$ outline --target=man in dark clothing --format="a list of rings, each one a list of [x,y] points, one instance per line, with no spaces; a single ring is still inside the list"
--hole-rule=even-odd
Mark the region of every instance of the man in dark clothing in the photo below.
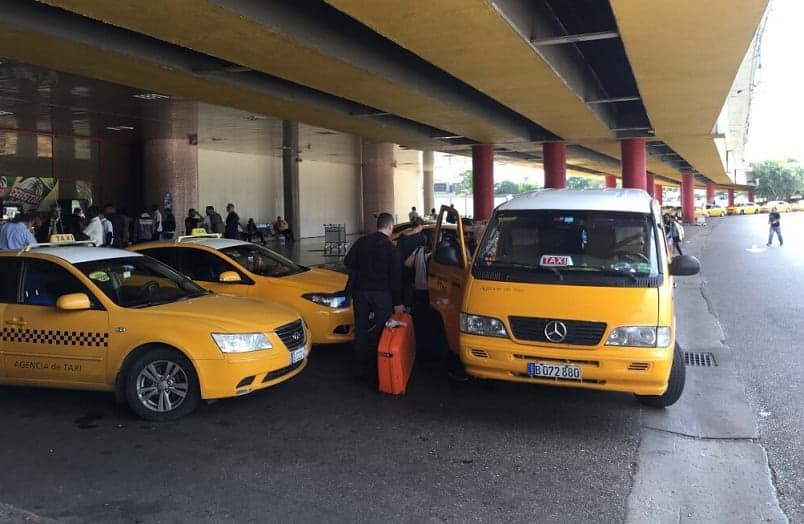
[[[411,223],[411,227],[403,231],[398,240],[397,244],[402,264],[402,290],[404,304],[409,307],[413,306],[414,298],[414,286],[415,270],[413,266],[408,267],[405,263],[417,248],[425,245],[425,238],[422,232],[423,226],[423,220],[417,216]]]
[[[783,246],[783,238],[780,229],[780,214],[775,206],[773,207],[769,216],[769,223],[770,227],[767,245],[769,247],[771,246],[774,234],[778,237],[780,247]]]
[[[125,241],[127,236],[123,233],[126,228],[126,224],[122,216],[116,212],[116,209],[111,204],[107,204],[104,209],[104,217],[111,222],[113,234],[112,237],[111,246],[117,248],[122,248],[126,246]]]
[[[42,243],[47,243],[52,235],[65,233],[67,229],[64,225],[61,214],[61,206],[57,203],[55,203],[50,206],[51,213],[47,220],[37,229],[35,234],[37,242]]]
[[[390,240],[394,224],[393,217],[387,213],[380,213],[377,219],[377,232],[362,237],[355,242],[346,255],[344,262],[350,273],[348,286],[352,296],[355,324],[354,359],[356,376],[373,384],[377,382],[376,353],[378,340],[386,321],[392,312],[400,312],[404,311],[401,293],[401,264],[398,251]],[[374,328],[370,324],[370,316],[372,312],[374,316]]]
[[[227,213],[224,236],[225,238],[234,239],[239,239],[239,217],[234,210],[234,205],[230,203],[226,207]]]

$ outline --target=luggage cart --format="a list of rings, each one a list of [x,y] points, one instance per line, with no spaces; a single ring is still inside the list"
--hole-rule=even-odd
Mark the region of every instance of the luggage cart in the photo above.
[[[348,245],[346,238],[346,224],[324,224],[324,250],[326,254],[334,254],[341,255],[345,254],[346,249]]]

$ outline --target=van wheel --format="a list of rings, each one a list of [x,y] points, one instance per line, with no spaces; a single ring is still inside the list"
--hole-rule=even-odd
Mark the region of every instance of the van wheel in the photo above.
[[[662,408],[672,405],[679,399],[683,392],[686,378],[686,370],[682,353],[680,347],[676,344],[674,350],[673,360],[667,388],[664,394],[656,396],[644,395],[636,395],[637,399],[643,404],[651,407]]]
[[[161,347],[144,351],[130,366],[125,381],[125,396],[130,407],[136,414],[145,419],[155,421],[165,421],[177,419],[194,411],[200,403],[200,391],[197,375],[191,362],[183,355],[172,349]]]

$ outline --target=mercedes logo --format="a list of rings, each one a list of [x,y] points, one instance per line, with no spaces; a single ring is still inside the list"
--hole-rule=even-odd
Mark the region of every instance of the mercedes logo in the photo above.
[[[565,338],[567,334],[567,327],[563,322],[554,320],[547,323],[544,330],[544,334],[548,341],[555,343],[562,342]]]

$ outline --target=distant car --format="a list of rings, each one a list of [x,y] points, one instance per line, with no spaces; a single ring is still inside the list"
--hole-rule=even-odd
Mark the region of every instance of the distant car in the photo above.
[[[746,203],[739,203],[732,206],[727,207],[727,214],[732,215],[738,215],[755,214],[759,212],[759,206],[752,202]]]
[[[775,207],[779,213],[785,213],[791,211],[791,205],[784,201],[780,201],[776,200],[774,201],[769,201],[762,205],[760,209],[760,213],[768,213]]]
[[[708,210],[705,208],[696,208],[694,214],[695,218],[705,218],[709,216],[708,214]]]
[[[804,211],[804,200],[799,200],[791,205],[791,211]]]
[[[177,239],[145,243],[131,246],[130,250],[148,255],[165,263],[204,287],[216,292],[256,298],[282,304],[300,313],[309,327],[314,344],[351,342],[354,337],[354,319],[350,300],[344,292],[347,282],[347,275],[326,269],[302,266],[260,245],[238,240],[220,238],[217,234],[194,236],[184,236]]]
[[[725,208],[715,204],[706,204],[706,212],[708,217],[721,217],[726,216],[727,212]]]

